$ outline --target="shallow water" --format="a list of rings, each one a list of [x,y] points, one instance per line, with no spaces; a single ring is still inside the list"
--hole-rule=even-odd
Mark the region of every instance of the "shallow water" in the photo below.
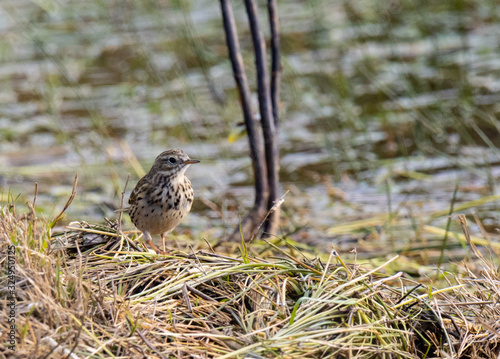
[[[417,230],[423,223],[445,227],[446,215],[431,218],[434,212],[449,210],[457,183],[456,205],[496,193],[500,172],[499,135],[500,63],[500,6],[495,2],[422,2],[350,1],[325,1],[279,3],[282,29],[283,75],[280,134],[282,192],[289,191],[285,198],[282,235],[327,249],[333,244],[345,252],[355,247],[369,256],[440,242],[443,238]],[[252,203],[252,175],[245,136],[232,143],[228,140],[241,130],[242,119],[224,41],[218,3],[210,1],[172,2],[164,1],[76,2],[41,2],[5,0],[0,7],[0,183],[3,202],[12,193],[20,208],[33,194],[34,182],[39,182],[38,210],[47,216],[59,213],[69,195],[75,173],[79,174],[78,195],[67,212],[66,222],[73,220],[101,221],[103,217],[114,217],[128,172],[132,173],[128,193],[142,173],[132,166],[131,158],[136,157],[146,172],[157,154],[168,148],[182,148],[192,157],[203,161],[187,171],[198,196],[192,213],[179,231],[188,227],[203,236],[208,229],[219,228],[209,235],[222,239]],[[253,87],[255,74],[244,10],[239,2],[234,2],[247,70]],[[496,200],[464,211],[477,214],[492,237],[497,238],[498,217]],[[397,216],[397,222],[385,221],[340,235],[331,227],[382,214]],[[472,232],[477,233],[480,228],[471,221]],[[267,17],[261,8],[261,22]]]

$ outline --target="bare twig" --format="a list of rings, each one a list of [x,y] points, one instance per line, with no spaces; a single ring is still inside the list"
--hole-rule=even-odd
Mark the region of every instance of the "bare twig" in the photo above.
[[[281,74],[282,70],[280,56],[280,46],[279,25],[279,21],[277,13],[277,0],[269,0],[267,5],[271,36],[270,38],[271,58],[271,92],[272,110],[275,127],[278,128],[279,124],[279,115],[280,93]]]
[[[266,223],[268,223],[267,220],[270,215],[275,211],[279,211],[280,208],[284,201],[284,197],[288,194],[289,191],[286,191],[280,199],[274,203],[273,207],[267,211],[266,215],[261,223],[259,224],[258,229],[258,230]],[[256,237],[251,237],[248,241],[249,243]]]
[[[32,204],[33,208],[35,208],[38,192],[38,182],[35,182],[35,191],[33,200]]]
[[[257,82],[260,114],[264,140],[265,154],[267,170],[267,177],[269,189],[269,195],[266,209],[268,210],[272,208],[278,196],[278,162],[279,158],[275,122],[272,117],[271,101],[271,97],[267,67],[266,50],[265,41],[261,33],[258,18],[258,10],[255,0],[244,0],[249,21],[255,55],[255,61],[257,73]],[[279,212],[274,210],[268,217],[264,231],[264,237],[275,234],[278,226]]]
[[[129,173],[126,180],[124,188],[121,194],[121,199],[119,215],[118,222],[118,233],[122,234],[122,221],[124,209],[124,198],[126,190],[130,177],[130,173]]]
[[[479,258],[483,259],[483,255],[481,253],[477,248],[474,243],[471,239],[469,228],[468,228],[466,216],[463,214],[458,215],[458,220],[461,226],[468,244],[471,248],[473,253]]]
[[[75,175],[74,183],[73,185],[72,192],[68,200],[63,209],[55,219],[51,222],[50,227],[51,228],[53,228],[57,222],[61,219],[64,213],[69,206],[72,202],[76,194],[76,188],[78,180],[78,175]]]
[[[220,0],[227,45],[235,79],[239,94],[247,133],[249,139],[250,155],[252,159],[254,174],[255,198],[254,206],[250,212],[244,218],[241,223],[241,229],[243,234],[248,238],[254,235],[258,224],[265,215],[269,193],[269,189],[267,181],[268,176],[264,159],[264,146],[258,132],[251,108],[251,97],[238,39],[232,6],[230,0]],[[238,227],[231,236],[230,239],[236,241],[240,236]]]
[[[277,0],[268,0],[268,14],[270,26],[271,38],[270,44],[271,52],[271,91],[272,111],[275,129],[275,132],[273,137],[276,145],[276,152],[274,153],[275,165],[278,166],[279,162],[278,137],[277,133],[279,124],[280,89],[282,66],[281,67],[280,53],[279,19],[277,13]],[[273,213],[271,219],[266,220],[266,225],[264,229],[265,233],[275,233],[278,225],[280,213],[279,205]],[[272,201],[270,197],[268,205],[268,209],[271,210]],[[278,174],[276,176],[276,186],[278,186],[279,181]],[[278,195],[276,190],[276,199]]]
[[[33,224],[36,224],[36,212],[35,208],[38,192],[38,184],[39,183],[35,182],[35,188],[34,197],[32,203],[27,203],[29,210],[29,214],[26,215],[25,218],[33,222]]]

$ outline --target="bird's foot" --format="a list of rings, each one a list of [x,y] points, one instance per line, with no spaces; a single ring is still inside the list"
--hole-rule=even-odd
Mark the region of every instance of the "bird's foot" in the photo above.
[[[151,240],[146,240],[146,243],[157,253],[155,254],[162,255],[167,255],[171,253],[171,251],[166,249],[162,251],[157,246],[153,244]]]

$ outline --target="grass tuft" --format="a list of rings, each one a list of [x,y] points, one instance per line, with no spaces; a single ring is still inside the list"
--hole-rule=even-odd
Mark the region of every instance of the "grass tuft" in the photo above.
[[[97,358],[130,358],[144,356],[155,358],[275,358],[367,358],[380,357],[403,358],[447,357],[464,358],[496,358],[500,351],[500,275],[492,263],[482,256],[480,270],[461,263],[466,276],[445,275],[448,287],[437,289],[406,278],[402,272],[389,276],[383,274],[386,266],[397,257],[371,270],[355,264],[346,264],[334,250],[327,261],[298,259],[276,248],[276,256],[268,260],[248,253],[254,243],[242,245],[235,253],[191,252],[174,251],[171,255],[157,255],[149,252],[129,234],[120,232],[118,224],[109,221],[103,225],[93,225],[83,222],[73,223],[65,233],[50,236],[51,222],[38,219],[33,215],[18,219],[9,206],[0,207],[0,250],[6,255],[9,246],[15,244],[16,337],[17,341],[14,353],[8,349],[6,334],[9,330],[7,301],[0,301],[0,355],[4,357]],[[0,290],[7,288],[7,275],[0,279]]]

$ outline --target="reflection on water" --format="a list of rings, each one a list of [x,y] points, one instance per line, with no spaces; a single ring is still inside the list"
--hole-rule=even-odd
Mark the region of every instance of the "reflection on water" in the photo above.
[[[280,2],[283,52],[282,121],[280,126],[282,190],[289,190],[284,207],[283,233],[293,232],[293,238],[322,246],[333,242],[347,250],[360,240],[373,241],[373,252],[387,250],[387,243],[396,243],[397,249],[422,239],[421,223],[434,213],[448,210],[458,182],[457,204],[495,194],[500,168],[498,124],[500,95],[500,6],[494,2],[422,2],[350,1]],[[3,200],[11,193],[29,196],[35,181],[39,182],[39,211],[59,211],[68,196],[75,172],[79,173],[79,194],[67,213],[69,219],[99,220],[113,216],[128,172],[132,173],[130,191],[141,172],[133,166],[133,153],[147,170],[158,153],[168,148],[180,147],[203,163],[188,170],[199,199],[186,225],[201,231],[221,225],[219,236],[238,222],[238,217],[252,202],[251,171],[245,137],[231,143],[227,138],[238,131],[241,114],[226,50],[217,2],[203,0],[177,3],[162,1],[105,2],[91,1],[43,2],[44,8],[29,0],[4,0],[0,16],[0,176]],[[398,217],[398,222],[387,220],[349,235],[336,234],[332,226],[382,214]],[[234,3],[249,79],[253,81],[251,46],[242,4]],[[489,231],[498,225],[495,200],[476,209]],[[446,222],[445,214],[428,223],[442,227]]]

